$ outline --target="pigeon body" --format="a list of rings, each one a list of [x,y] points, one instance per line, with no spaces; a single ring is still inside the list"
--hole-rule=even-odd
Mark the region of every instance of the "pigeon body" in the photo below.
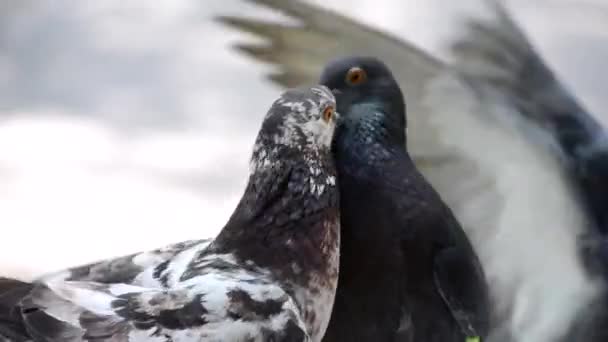
[[[332,89],[336,95],[338,108],[342,116],[337,130],[334,150],[340,183],[342,240],[340,277],[333,315],[324,341],[423,341],[430,342],[463,341],[468,337],[485,337],[488,329],[489,301],[486,279],[473,248],[451,211],[416,168],[405,147],[406,120],[403,96],[389,69],[381,62],[373,58],[353,57],[330,62],[321,77],[321,83]]]
[[[328,88],[318,87],[287,91],[275,102],[265,118],[254,147],[249,181],[244,194],[228,223],[214,240],[188,241],[157,250],[75,268],[47,276],[31,284],[10,280],[0,281],[0,334],[13,341],[156,341],[160,342],[209,341],[321,341],[329,319],[337,284],[340,234],[339,228],[338,197],[334,163],[329,149],[335,125],[334,98]]]
[[[486,1],[494,15],[488,20],[472,18],[451,49],[455,57],[445,63],[408,42],[340,14],[303,1],[251,0],[251,2],[278,10],[296,20],[296,25],[238,17],[221,17],[222,23],[265,38],[265,42],[243,42],[236,46],[239,51],[258,60],[274,64],[278,70],[267,77],[283,87],[314,82],[327,62],[337,56],[368,55],[378,57],[390,67],[407,100],[408,114],[408,150],[417,168],[432,185],[451,209],[466,232],[479,256],[488,280],[493,304],[493,321],[489,341],[532,342],[579,341],[568,336],[570,330],[590,332],[601,330],[608,315],[599,313],[596,323],[572,324],[599,308],[608,307],[601,297],[604,285],[597,280],[608,254],[603,233],[605,218],[602,164],[603,135],[597,124],[566,88],[562,86],[512,17],[497,1]]]

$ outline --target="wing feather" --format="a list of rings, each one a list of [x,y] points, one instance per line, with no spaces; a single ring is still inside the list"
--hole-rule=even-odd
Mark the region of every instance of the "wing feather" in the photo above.
[[[206,311],[199,296],[194,295],[187,289],[167,291],[120,284],[105,284],[90,282],[53,281],[39,284],[20,304],[24,322],[30,334],[34,337],[41,337],[50,341],[80,341],[90,339],[102,341],[141,341],[158,336],[158,341],[170,341],[171,330],[183,328],[180,324],[190,323],[192,328],[196,328],[204,324],[204,315]]]
[[[443,67],[443,63],[414,46],[403,42],[388,34],[362,25],[348,18],[331,11],[319,8],[301,1],[255,0],[249,0],[253,3],[269,7],[291,16],[299,21],[299,25],[290,25],[223,15],[217,19],[224,24],[265,38],[267,43],[237,45],[237,49],[256,59],[274,64],[280,70],[270,78],[285,88],[311,83],[316,83],[322,68],[330,60],[340,56],[360,54],[379,57],[395,70],[400,70],[401,74],[413,81],[401,85],[405,93],[413,98],[407,103],[410,110],[418,112],[417,108],[421,90],[415,83],[425,81],[437,75]]]
[[[59,279],[71,281],[88,281],[109,284],[117,283],[136,284],[147,281],[141,277],[145,272],[152,271],[158,266],[172,260],[179,254],[192,248],[201,249],[205,248],[212,240],[210,239],[203,239],[201,240],[191,240],[173,244],[155,250],[132,254],[76,267],[42,276],[37,281],[55,280]],[[151,284],[141,284],[147,286]]]
[[[55,279],[39,284],[17,305],[27,331],[35,340],[64,342],[86,340],[132,342],[187,342],[194,338],[212,341],[246,341],[291,340],[301,342],[310,341],[294,302],[280,287],[264,281],[258,282],[253,281],[241,282],[243,274],[223,273],[219,270],[209,269],[195,279],[189,279],[170,289],[145,287],[126,284],[107,284],[85,281],[67,281]],[[271,311],[265,305],[269,302],[273,304]]]

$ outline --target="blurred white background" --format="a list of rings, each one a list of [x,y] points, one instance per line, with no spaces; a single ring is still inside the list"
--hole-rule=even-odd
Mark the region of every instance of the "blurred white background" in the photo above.
[[[223,28],[210,19],[217,14],[245,14],[277,19],[281,17],[235,0],[122,0],[90,1],[48,0],[0,0],[0,225],[2,232],[0,255],[0,275],[27,278],[64,267],[159,246],[186,239],[209,237],[217,233],[233,209],[245,184],[250,149],[262,116],[280,91],[261,77],[270,67],[254,63],[228,49],[231,42],[252,38]],[[608,67],[608,0],[535,0],[513,0],[508,5],[560,77],[604,123],[608,124]],[[319,3],[410,40],[439,55],[443,44],[456,33],[463,10],[473,13],[478,4],[473,1],[412,0],[317,1]]]

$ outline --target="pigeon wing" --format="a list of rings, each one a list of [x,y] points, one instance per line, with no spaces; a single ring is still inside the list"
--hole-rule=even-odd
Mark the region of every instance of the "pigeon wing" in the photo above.
[[[78,341],[102,341],[133,342],[155,341],[164,342],[186,342],[196,338],[212,341],[264,341],[274,339],[304,342],[309,340],[293,303],[286,294],[274,285],[235,282],[225,275],[208,273],[190,285],[171,289],[148,288],[124,284],[104,284],[91,282],[53,281],[38,284],[21,302],[19,308],[27,331],[33,339],[53,342]],[[256,296],[261,296],[260,301],[256,301]]]
[[[487,283],[478,260],[466,247],[456,245],[448,247],[438,252],[434,260],[434,272],[435,285],[444,300],[461,328],[464,335],[470,338],[487,336],[489,328],[490,318]]]
[[[175,331],[182,329],[194,329],[205,324],[206,309],[200,296],[187,289],[167,291],[139,287],[123,284],[105,284],[89,282],[59,282],[39,283],[20,304],[20,309],[27,331],[35,340],[56,341],[83,341],[87,340],[110,341],[142,341],[156,337],[161,341],[177,341]]]
[[[145,279],[138,279],[144,271],[155,269],[160,265],[169,263],[177,254],[194,247],[201,249],[205,248],[213,239],[202,239],[200,240],[193,240],[176,243],[158,249],[105,260],[81,266],[71,268],[39,277],[38,281],[43,281],[53,279],[61,279],[71,281],[89,281],[109,284],[116,283],[120,283],[131,284],[145,281]]]

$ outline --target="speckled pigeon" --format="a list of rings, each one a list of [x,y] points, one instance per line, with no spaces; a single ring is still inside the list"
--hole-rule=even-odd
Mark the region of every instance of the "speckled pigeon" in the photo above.
[[[254,147],[248,184],[240,202],[226,225],[214,240],[187,241],[161,249],[75,268],[53,274],[31,283],[7,279],[0,280],[0,336],[9,341],[149,341],[164,342],[203,341],[320,341],[329,320],[337,284],[340,240],[338,194],[334,162],[330,150],[336,118],[334,97],[326,87],[317,86],[286,91],[272,106],[265,118]]]

